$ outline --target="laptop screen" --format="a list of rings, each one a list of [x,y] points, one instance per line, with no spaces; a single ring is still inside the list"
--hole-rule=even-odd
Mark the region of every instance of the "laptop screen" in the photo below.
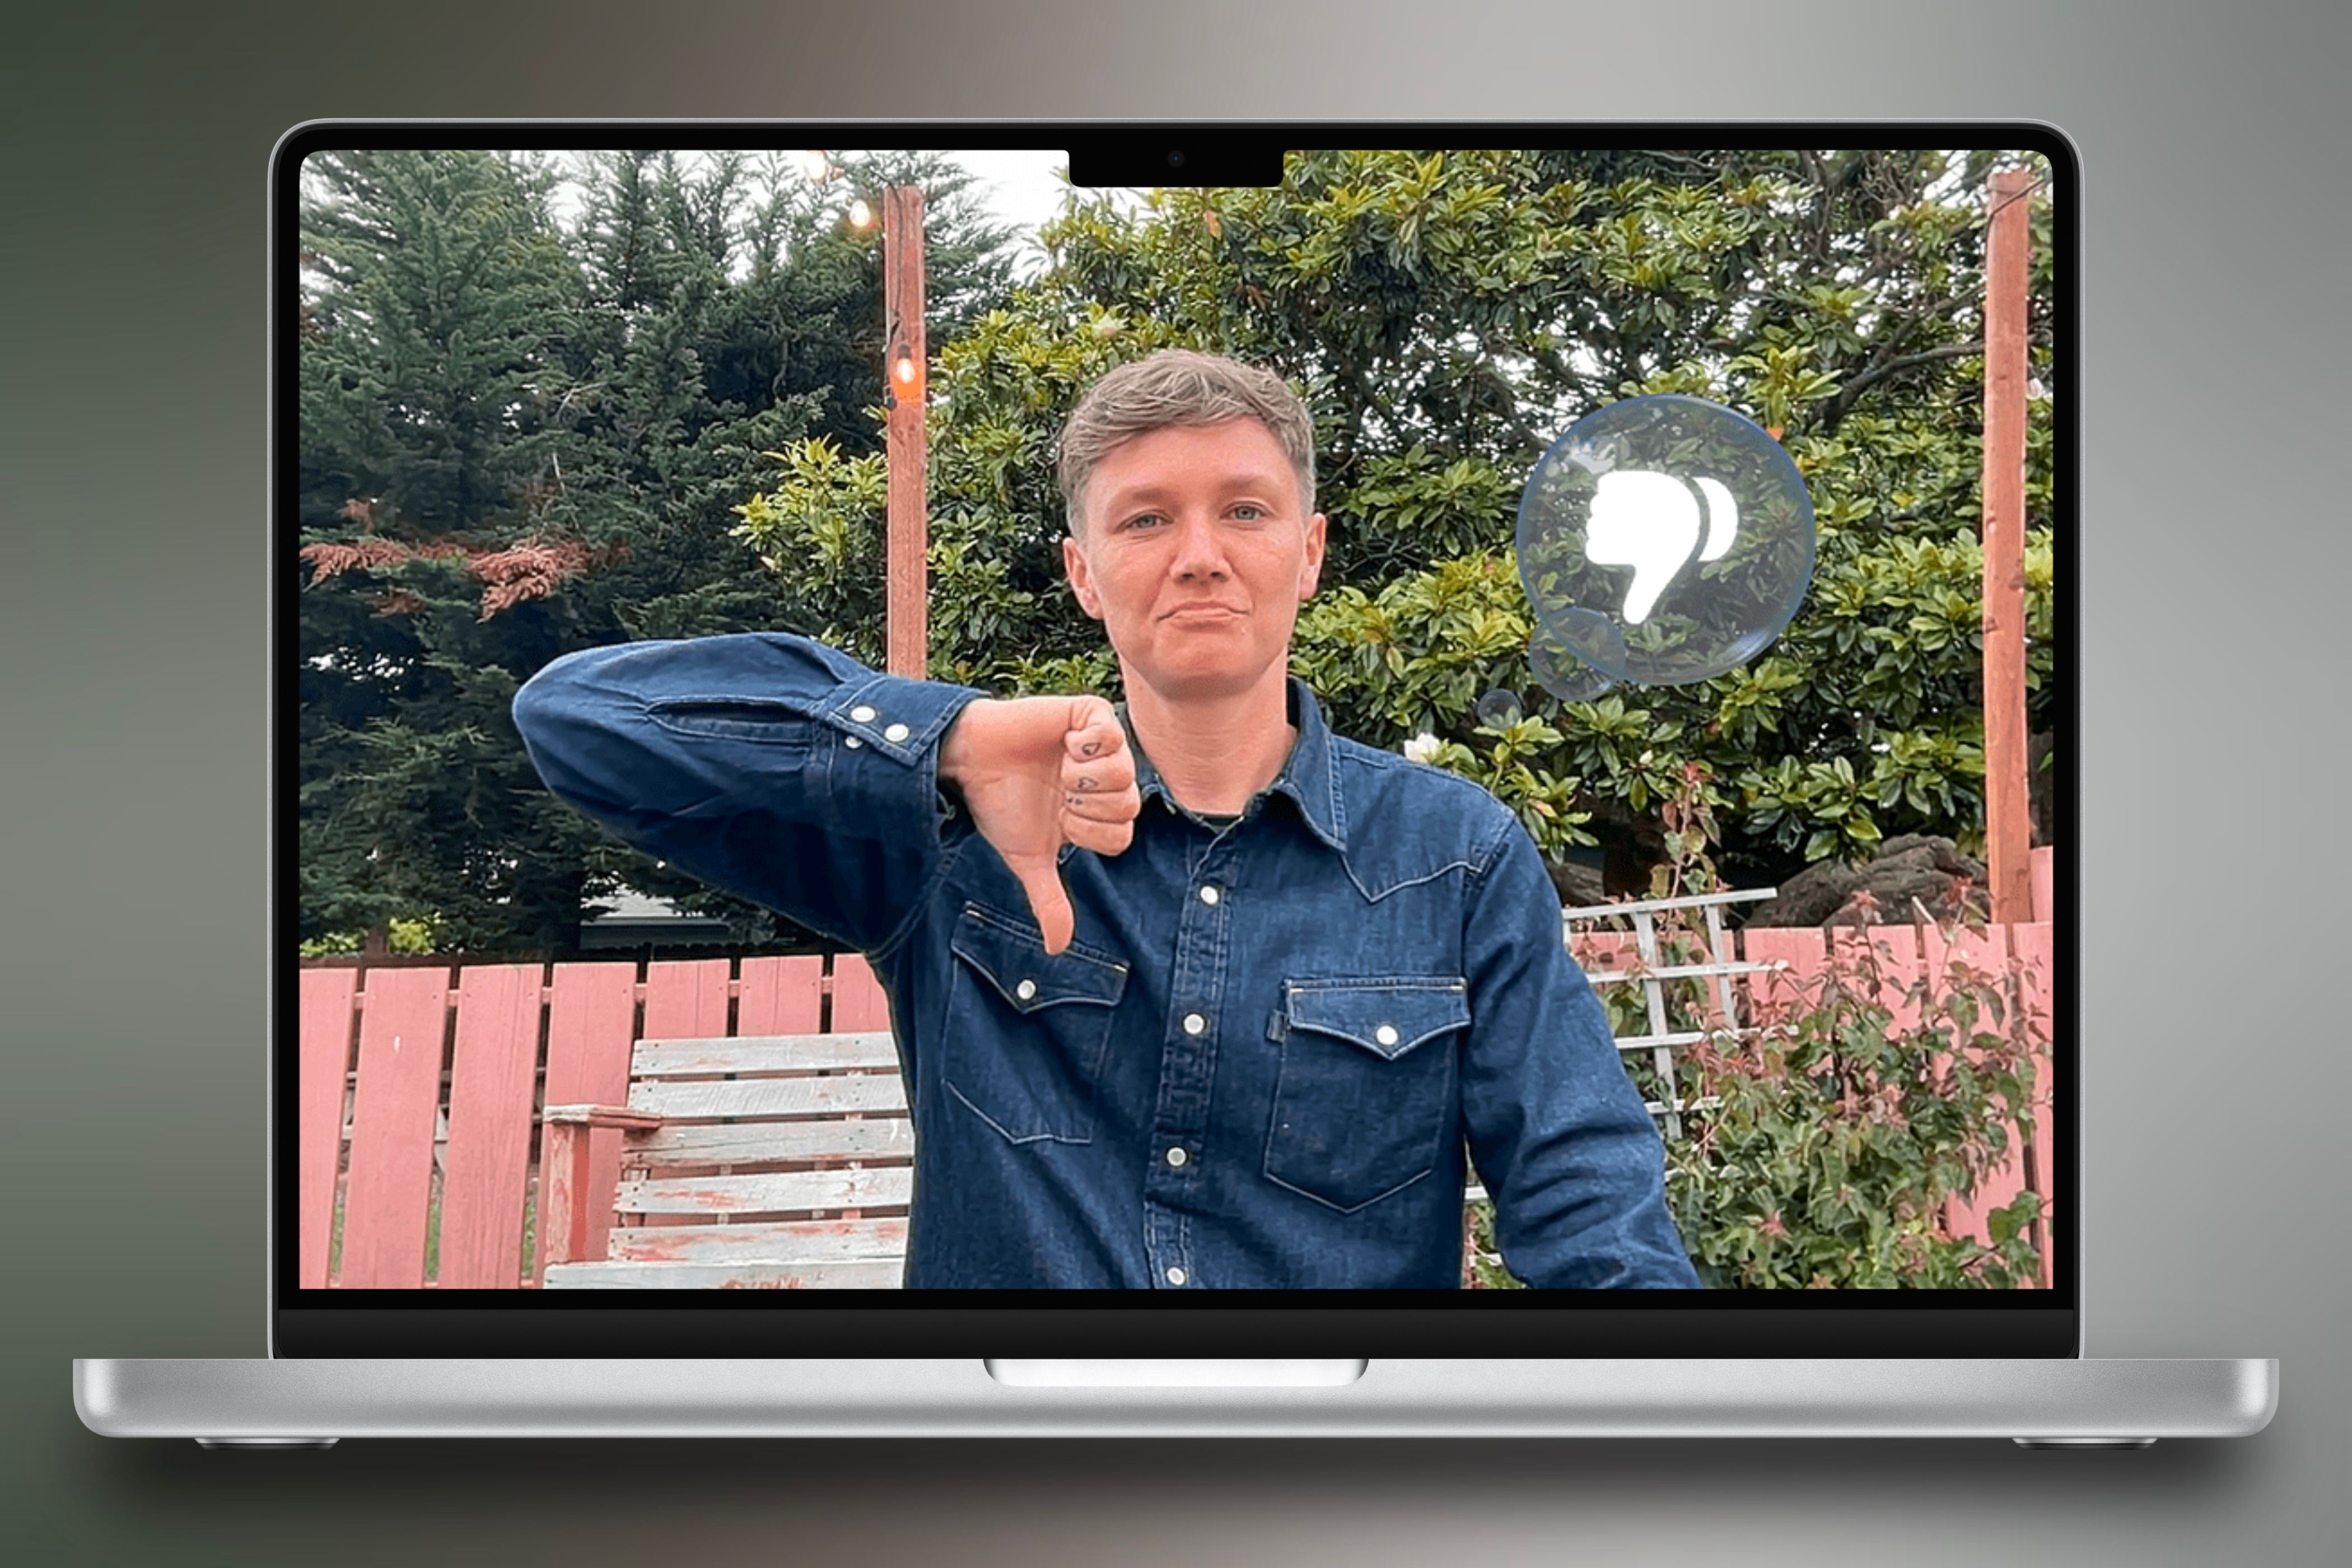
[[[307,125],[278,149],[272,234],[278,817],[272,1271],[279,1353],[1328,1354],[1335,1326],[1369,1354],[2073,1354],[2068,827],[2073,155],[2046,127],[845,125]]]

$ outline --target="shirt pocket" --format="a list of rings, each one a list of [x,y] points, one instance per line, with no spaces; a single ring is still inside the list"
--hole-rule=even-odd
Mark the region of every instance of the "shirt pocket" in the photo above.
[[[941,1050],[944,1080],[950,1092],[1013,1143],[1049,1141],[1080,1144],[1091,1142],[1096,1121],[1095,1094],[1103,1070],[1110,1026],[1129,973],[1127,964],[1073,946],[1048,956],[1040,933],[976,905],[967,903],[950,940],[952,971]]]
[[[1276,1019],[1281,1054],[1264,1170],[1272,1181],[1343,1212],[1354,1212],[1421,1179],[1433,1169],[1458,1121],[1454,1045],[1470,1022],[1465,982],[1457,976],[1287,980]]]

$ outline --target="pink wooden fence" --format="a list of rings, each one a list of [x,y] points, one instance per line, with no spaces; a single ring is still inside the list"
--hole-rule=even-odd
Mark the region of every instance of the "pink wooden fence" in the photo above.
[[[525,1213],[536,1197],[537,1111],[544,1103],[626,1103],[629,1055],[635,1040],[887,1028],[887,1002],[862,956],[751,958],[686,961],[631,963],[308,968],[299,973],[298,1271],[304,1287],[522,1286]],[[599,1132],[591,1151],[592,1190],[610,1194],[619,1175],[619,1132]],[[586,1257],[601,1259],[609,1220],[597,1221]]]
[[[545,1104],[625,1104],[630,1052],[635,1040],[887,1029],[887,1003],[862,956],[742,958],[690,960],[617,963],[305,968],[300,974],[299,1045],[298,1268],[304,1287],[525,1286],[524,1227],[537,1182],[537,1109]],[[1985,1215],[2029,1185],[2049,1203],[2053,1162],[2048,1050],[2036,1058],[2036,1131],[2029,1147],[2018,1145],[1972,1204],[1950,1205],[1948,1227],[1983,1239]],[[2021,967],[2046,1039],[2053,953],[2046,900],[2036,923],[1990,929],[1969,956],[1990,968],[2001,959]],[[1942,972],[1944,938],[1935,929],[1890,925],[1873,932],[1892,975]],[[1748,961],[1785,960],[1797,976],[1818,972],[1828,953],[1821,931],[1751,931],[1738,940]],[[611,1194],[619,1175],[619,1131],[597,1131],[591,1147],[591,1191]],[[1601,932],[1577,939],[1588,963],[1625,962]],[[603,1258],[609,1215],[594,1222],[586,1258]],[[2047,900],[2047,851],[2036,851],[2037,893]],[[2042,1232],[2044,1284],[2048,1283],[2048,1229]],[[1748,988],[1751,1003],[1777,982]]]

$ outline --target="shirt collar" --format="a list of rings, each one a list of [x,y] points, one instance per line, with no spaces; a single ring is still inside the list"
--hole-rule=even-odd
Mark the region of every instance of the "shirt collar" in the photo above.
[[[1296,675],[1286,677],[1287,720],[1297,731],[1289,754],[1275,781],[1262,793],[1288,795],[1311,833],[1335,850],[1345,851],[1345,817],[1332,752],[1332,738],[1312,690]],[[1173,797],[1134,732],[1125,702],[1115,705],[1136,760],[1139,792],[1146,801],[1157,795],[1171,812],[1184,814],[1184,809]]]

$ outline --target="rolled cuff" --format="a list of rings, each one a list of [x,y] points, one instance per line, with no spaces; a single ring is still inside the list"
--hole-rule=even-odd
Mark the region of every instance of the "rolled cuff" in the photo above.
[[[941,825],[956,814],[938,784],[938,753],[945,731],[965,707],[984,695],[976,689],[871,673],[864,679],[846,681],[819,705],[814,716],[830,738],[827,812],[838,830],[858,837],[887,838],[917,822],[924,825],[932,846],[938,845]]]

